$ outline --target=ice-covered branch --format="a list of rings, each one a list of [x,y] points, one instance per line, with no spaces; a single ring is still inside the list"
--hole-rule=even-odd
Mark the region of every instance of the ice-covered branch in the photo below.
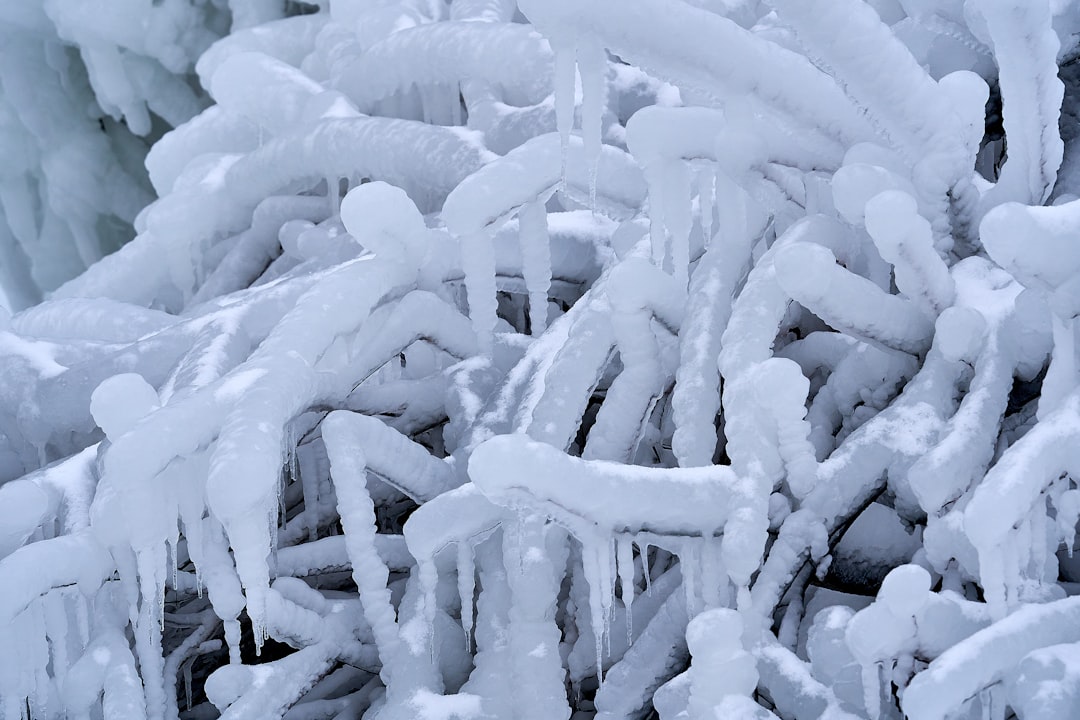
[[[835,256],[826,248],[808,243],[793,243],[782,250],[776,257],[777,281],[792,297],[834,327],[851,335],[880,343],[885,346],[913,353],[923,352],[928,347],[932,333],[932,323],[912,302],[884,292],[873,283],[837,265]]]
[[[1058,76],[1057,57],[1061,42],[1051,26],[1051,3],[1038,0],[1021,6],[1000,0],[980,0],[974,5],[985,24],[999,70],[998,77],[1003,99],[1003,122],[1008,141],[1008,157],[997,184],[983,201],[987,209],[1008,200],[1040,205],[1048,198],[1055,185],[1064,150],[1059,130],[1059,117],[1065,88]]]
[[[964,702],[980,691],[1003,679],[1006,673],[1032,651],[1063,642],[1077,642],[1074,619],[1080,607],[1075,597],[1050,603],[1028,605],[947,650],[912,680],[902,699],[903,710],[909,716],[936,720],[945,718],[960,709]]]
[[[512,507],[535,505],[573,529],[584,524],[612,532],[628,533],[649,532],[660,534],[697,536],[710,535],[722,529],[727,515],[754,499],[754,489],[727,468],[658,469],[640,468],[602,461],[585,461],[567,456],[548,445],[529,440],[523,436],[511,435],[491,439],[474,450],[470,462],[470,477],[488,497]],[[634,497],[652,497],[650,503],[619,502],[619,497],[628,497],[627,486],[634,488]],[[521,473],[506,473],[505,467],[521,467]]]

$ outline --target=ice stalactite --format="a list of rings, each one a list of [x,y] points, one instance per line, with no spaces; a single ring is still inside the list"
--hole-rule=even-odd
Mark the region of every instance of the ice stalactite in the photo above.
[[[605,652],[610,649],[611,628],[615,601],[615,592],[617,572],[614,541],[604,533],[596,533],[596,537],[588,537],[586,533],[581,533],[583,565],[586,580],[589,585],[589,599],[590,617],[596,650],[598,684],[603,685],[603,660]]]
[[[719,159],[741,171],[747,169],[738,167],[741,157],[737,153],[729,153],[722,139],[732,124],[722,112],[704,108],[663,108],[653,107],[637,112],[627,124],[627,145],[644,166],[649,188],[650,235],[654,262],[670,270],[681,288],[687,285],[691,250],[689,246],[692,220],[693,169],[687,165],[691,161],[713,161]],[[715,170],[711,165],[702,172],[698,187],[703,242],[706,246],[711,238]],[[673,126],[679,127],[675,135],[667,130]]]
[[[475,604],[475,549],[470,543],[459,543],[457,550],[457,580],[461,609],[460,609],[462,625],[466,640],[466,650],[472,651]]]
[[[659,161],[647,167],[646,173],[650,187],[650,236],[652,244],[654,262],[670,271],[682,288],[687,285],[689,257],[689,236],[691,228],[691,171],[679,158]]]
[[[522,269],[529,297],[529,307],[532,335],[541,335],[547,327],[548,298],[551,282],[551,262],[546,209],[542,198],[524,206],[519,213],[519,235],[522,254]]]
[[[487,235],[478,233],[462,239],[462,264],[465,274],[470,316],[481,352],[490,352],[493,346],[497,317],[496,287],[495,276],[496,271],[494,253],[491,240]]]
[[[581,81],[582,96],[581,111],[581,130],[584,143],[585,162],[588,169],[590,207],[595,207],[597,176],[597,166],[599,162],[602,143],[603,114],[607,101],[606,77],[608,61],[606,52],[602,46],[593,42],[584,41],[579,43],[576,49],[577,66]]]
[[[573,44],[556,39],[553,44],[554,54],[554,75],[553,80],[556,128],[560,139],[562,150],[562,168],[563,186],[565,182],[568,150],[575,117],[576,73],[576,52]]]
[[[698,171],[697,180],[697,193],[699,200],[699,219],[703,237],[704,247],[708,248],[713,238],[714,212],[717,189],[716,185],[717,181],[715,168],[707,167]]]
[[[635,565],[633,557],[633,538],[628,536],[616,536],[616,548],[617,572],[620,585],[621,599],[625,612],[627,645],[631,644],[633,635],[632,610],[634,598],[636,593],[635,579]]]

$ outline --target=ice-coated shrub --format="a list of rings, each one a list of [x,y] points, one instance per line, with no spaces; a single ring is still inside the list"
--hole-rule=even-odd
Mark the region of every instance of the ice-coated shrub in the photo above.
[[[44,0],[0,8],[1,284],[19,312],[0,317],[0,714],[2,718],[624,720],[1067,717],[1080,713],[1080,569],[1071,558],[1080,510],[1079,205],[1076,44],[1080,11],[1071,0],[360,0],[315,3]],[[130,221],[135,237],[112,251]]]

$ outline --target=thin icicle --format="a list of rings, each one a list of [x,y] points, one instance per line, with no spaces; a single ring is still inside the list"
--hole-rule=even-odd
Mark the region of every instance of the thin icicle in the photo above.
[[[704,248],[708,248],[712,240],[714,203],[716,190],[716,174],[713,166],[708,166],[700,171],[698,175],[698,190],[700,221],[702,229]]]
[[[728,582],[727,574],[723,564],[721,549],[721,539],[714,537],[704,537],[703,541],[702,556],[702,597],[706,609],[728,606],[730,599],[727,592]]]
[[[652,590],[651,572],[649,556],[649,543],[645,540],[639,537],[635,541],[638,547],[639,553],[642,563],[642,568],[646,591],[647,593],[651,594]]]
[[[466,650],[471,653],[473,624],[475,581],[474,548],[470,542],[462,540],[457,543],[457,581],[461,607],[461,621],[465,636]]]
[[[575,72],[575,51],[573,45],[554,45],[554,91],[556,126],[561,140],[562,154],[562,185],[565,189],[566,179],[566,170],[570,136],[574,122],[576,73]]]
[[[456,127],[463,124],[460,88],[459,83],[454,82],[449,85],[448,88],[449,124]]]
[[[309,541],[315,541],[318,537],[319,507],[319,488],[321,480],[319,473],[319,463],[310,444],[307,452],[301,452],[297,448],[299,471],[304,503],[303,520]]]
[[[329,205],[329,212],[330,216],[336,216],[340,211],[340,205],[341,201],[339,179],[335,176],[328,175],[325,179],[327,190],[327,197]]]
[[[523,206],[519,214],[519,239],[522,256],[522,271],[529,297],[529,313],[532,335],[539,336],[546,329],[548,297],[551,284],[551,260],[547,220],[544,198],[542,197]]]
[[[589,181],[590,207],[596,208],[596,185],[597,167],[601,151],[603,115],[607,100],[606,78],[607,68],[607,54],[602,46],[594,43],[587,43],[577,46],[577,66],[581,78],[582,94],[581,124]]]
[[[672,273],[681,292],[685,293],[688,284],[689,270],[689,239],[692,221],[692,207],[691,203],[692,179],[689,167],[680,159],[664,161],[661,180],[664,223],[670,236],[670,258]]]
[[[871,720],[877,720],[880,716],[881,712],[880,693],[880,666],[876,663],[862,666],[862,682],[864,690],[864,705]]]
[[[1035,576],[1041,583],[1049,579],[1045,577],[1047,567],[1048,519],[1046,512],[1045,494],[1036,505],[1031,517],[1032,544],[1031,551],[1031,559]],[[1049,578],[1050,582],[1057,578]]]
[[[613,578],[610,567],[610,539],[604,534],[599,533],[594,537],[582,540],[582,553],[583,567],[589,588],[589,602],[590,616],[595,642],[598,681],[602,686],[603,670],[604,641],[608,635],[610,624],[611,600],[613,593]]]
[[[635,566],[633,558],[633,537],[625,534],[616,536],[616,547],[618,575],[620,582],[622,601],[625,609],[627,642],[628,646],[632,643],[633,628],[632,623],[632,607],[636,590],[635,585]]]
[[[701,564],[700,549],[696,540],[689,538],[683,538],[678,549],[678,553],[683,580],[687,612],[688,617],[693,617],[697,614],[699,590],[698,589]]]
[[[606,535],[603,540],[603,544],[599,559],[600,561],[602,587],[605,589],[606,610],[605,614],[604,635],[608,653],[610,653],[610,647],[611,625],[614,613],[615,599],[615,588],[617,576],[615,538],[611,535]]]
[[[663,201],[664,194],[663,187],[665,179],[661,163],[655,163],[645,168],[645,177],[648,184],[649,214],[650,253],[653,264],[661,268],[665,266],[667,239],[666,225],[664,214],[667,205]]]
[[[229,664],[238,665],[242,663],[240,651],[241,627],[239,621],[235,619],[230,620],[225,620],[223,624],[224,629],[224,633],[229,654]]]
[[[465,283],[470,315],[481,353],[490,354],[494,341],[494,332],[497,321],[497,291],[495,279],[496,268],[494,251],[491,238],[488,234],[481,232],[462,238],[462,265],[465,275]]]

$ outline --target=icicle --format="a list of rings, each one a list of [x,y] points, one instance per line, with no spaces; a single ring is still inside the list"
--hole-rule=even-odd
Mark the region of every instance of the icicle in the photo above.
[[[649,557],[649,543],[638,537],[636,541],[642,563],[642,568],[646,591],[650,596],[652,591],[651,582],[651,571]]]
[[[729,599],[724,591],[727,586],[727,574],[722,561],[720,538],[713,537],[704,537],[702,551],[702,597],[706,609],[727,606]]]
[[[666,228],[670,235],[671,249],[670,256],[672,272],[681,291],[685,293],[688,286],[689,260],[689,239],[692,222],[691,185],[691,175],[687,164],[679,159],[663,161],[661,173],[662,177],[661,183],[662,201],[664,205],[663,217]]]
[[[574,122],[575,96],[575,53],[573,44],[561,45],[553,44],[554,56],[554,92],[556,123],[561,140],[562,154],[562,182],[561,187],[565,190],[566,180],[566,170],[570,135]]]
[[[459,126],[463,125],[460,84],[456,83],[451,83],[449,90],[450,95],[449,99],[450,115],[450,121],[452,126]]]
[[[437,568],[433,557],[417,558],[417,572],[423,596],[423,614],[429,636],[434,633],[434,625],[437,608],[436,590],[438,582]]]
[[[1007,703],[1003,687],[1000,685],[993,685],[986,689],[988,698],[989,714],[989,720],[1004,720]]]
[[[52,662],[53,674],[58,685],[62,685],[69,666],[68,650],[68,638],[69,628],[66,597],[64,590],[59,588],[44,596],[44,603],[46,630],[52,650]]]
[[[862,680],[864,691],[864,704],[870,720],[878,720],[881,712],[880,701],[880,670],[877,663],[862,666]]]
[[[646,167],[644,173],[648,186],[649,208],[649,215],[650,253],[653,264],[661,268],[665,266],[666,252],[666,227],[664,213],[667,204],[663,202],[664,192],[663,186],[665,178],[659,164],[655,164]]]
[[[754,610],[751,592],[748,584],[742,584],[737,588],[736,595],[736,607],[743,620],[745,626],[750,633],[755,633],[760,625],[762,619]]]
[[[1006,604],[1005,569],[1000,548],[983,548],[978,548],[980,584],[983,588],[985,600],[989,607],[992,619],[1002,619],[1006,614]]]
[[[422,119],[425,124],[433,124],[433,113],[436,103],[433,90],[431,86],[422,86],[418,85],[417,88],[420,98],[422,110]]]
[[[799,595],[795,595],[788,605],[783,615],[777,636],[778,640],[786,647],[794,652],[797,648],[799,628],[803,618],[803,598]]]
[[[192,706],[192,667],[195,658],[192,658],[183,664],[182,668],[185,697],[186,710],[190,711]]]
[[[319,502],[319,491],[320,481],[318,463],[310,451],[299,458],[300,463],[300,477],[304,502],[303,521],[309,541],[314,541],[318,538]]]
[[[43,603],[33,602],[24,612],[22,621],[17,617],[11,625],[21,625],[24,632],[20,642],[15,645],[23,650],[28,678],[26,687],[30,690],[28,701],[31,718],[52,716],[49,710],[50,681],[47,669],[49,661],[49,651],[46,630],[46,619]]]
[[[709,166],[700,171],[698,178],[698,190],[700,219],[702,230],[704,247],[708,248],[712,238],[714,201],[716,189],[716,181],[715,170]]]
[[[698,580],[700,569],[700,554],[696,542],[689,538],[684,538],[678,551],[684,586],[687,614],[691,619],[697,614]]]
[[[532,336],[540,336],[546,328],[548,299],[551,282],[551,261],[546,211],[543,196],[535,201],[524,205],[519,214],[519,240],[522,256],[522,269],[529,297],[529,312]]]
[[[577,46],[577,63],[582,85],[582,101],[581,122],[585,159],[588,170],[590,198],[590,207],[596,209],[596,179],[602,141],[602,122],[607,100],[606,93],[607,53],[600,44],[587,43]]]
[[[1036,503],[1036,508],[1032,512],[1016,529],[1017,540],[1014,546],[1018,570],[1022,569],[1030,571],[1030,566],[1033,561],[1035,544],[1034,529],[1034,518],[1038,509]],[[1037,574],[1033,576],[1039,578]]]
[[[604,535],[599,557],[601,573],[601,586],[605,592],[604,623],[603,634],[606,644],[606,650],[610,655],[610,646],[611,626],[614,614],[615,600],[615,587],[617,575],[615,541],[614,536]]]
[[[495,257],[491,238],[485,233],[480,232],[462,239],[462,265],[464,272],[469,311],[481,353],[490,354],[494,341],[494,332],[497,321],[497,291],[495,279]]]
[[[76,596],[74,603],[74,615],[78,632],[79,644],[84,647],[90,643],[90,624],[87,604],[85,596],[80,594]]]
[[[473,602],[475,587],[474,548],[468,540],[459,540],[457,546],[457,578],[461,607],[461,619],[465,637],[466,651],[471,652],[473,621]]]
[[[529,515],[527,511],[523,508],[518,508],[516,512],[516,521],[514,529],[514,537],[519,540],[524,536],[526,525]],[[524,575],[524,565],[525,559],[520,543],[514,546],[517,548],[516,558],[517,562],[517,571],[519,575]]]
[[[1052,313],[1051,318],[1052,322],[1053,344],[1052,358],[1043,383],[1043,390],[1039,397],[1037,414],[1038,420],[1043,420],[1060,407],[1072,391],[1076,388],[1080,372],[1077,361],[1076,318],[1063,319],[1056,313]]]
[[[340,195],[339,178],[329,175],[324,178],[327,186],[327,198],[329,203],[330,215],[332,217],[337,216],[340,211]]]
[[[458,88],[456,84],[449,85],[441,83],[437,83],[429,88],[428,92],[425,96],[425,106],[431,105],[424,110],[429,117],[432,124],[443,126],[457,125],[456,118],[460,117],[460,108],[458,98]],[[454,106],[458,106],[456,112]]]
[[[164,627],[164,590],[165,582],[164,573],[168,563],[166,555],[166,547],[164,543],[136,551],[136,558],[139,587],[143,607],[147,609],[148,619],[161,631]]]
[[[238,665],[242,663],[240,650],[241,628],[239,621],[236,619],[227,619],[223,621],[224,634],[229,653],[229,664]]]
[[[613,591],[613,578],[610,571],[610,539],[600,533],[594,538],[582,538],[582,553],[583,567],[589,588],[589,598],[590,618],[594,635],[597,665],[597,681],[602,685],[603,679],[603,667],[604,641],[608,634],[610,622],[611,598]]]
[[[1008,541],[1003,543],[1000,552],[1002,562],[1004,570],[1005,600],[1008,608],[1014,606],[1018,601],[1018,593],[1020,582],[1019,550],[1017,546],[1022,537],[1020,532],[1013,530]]]
[[[136,553],[142,599],[142,604],[137,623],[134,628],[135,642],[139,665],[145,688],[148,716],[155,719],[164,716],[165,693],[161,636],[163,621],[164,572],[166,563],[163,545],[157,545],[151,548],[140,550]]]
[[[567,643],[573,637],[575,643],[583,643],[586,635],[586,629],[592,627],[590,602],[592,589],[588,581],[586,545],[573,546],[572,553],[573,557],[569,566],[570,584],[567,606],[567,615],[573,619],[567,637]],[[571,682],[578,689],[588,670],[583,661],[582,665],[570,664],[568,668]]]
[[[747,204],[749,197],[741,186],[724,173],[716,172],[714,176],[714,205],[717,210],[718,225],[717,232],[724,238],[745,238],[749,235],[750,214]]]
[[[632,607],[636,590],[634,582],[635,578],[635,566],[633,556],[633,537],[628,535],[618,535],[616,539],[617,569],[621,590],[622,599],[625,610],[627,645],[632,645],[633,630],[632,623]]]
[[[1031,513],[1031,547],[1030,551],[1031,573],[1040,583],[1047,582],[1048,578],[1044,578],[1044,574],[1047,569],[1047,544],[1049,540],[1047,533],[1047,499],[1044,495],[1040,495],[1039,500],[1035,505],[1035,511]]]
[[[171,584],[175,589],[177,584],[178,568],[178,554],[177,549],[178,541],[167,543],[167,549],[169,560],[169,565],[171,572],[170,576]],[[162,619],[164,616],[164,591],[162,594]]]

